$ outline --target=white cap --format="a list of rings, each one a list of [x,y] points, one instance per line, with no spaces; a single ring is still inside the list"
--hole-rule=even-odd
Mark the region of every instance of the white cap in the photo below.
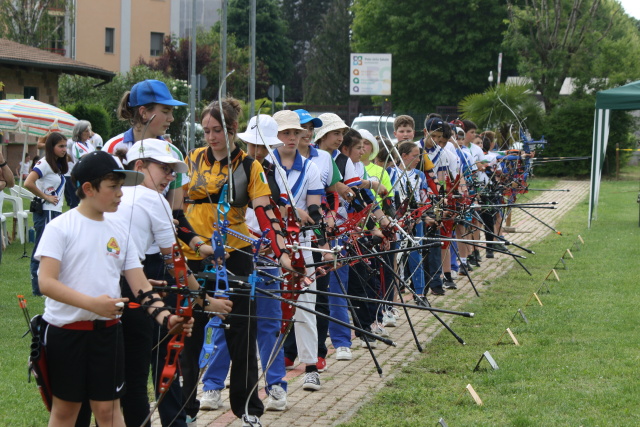
[[[322,121],[323,125],[320,127],[315,129],[316,133],[315,138],[315,142],[319,141],[326,133],[336,130],[341,130],[345,131],[349,128],[343,120],[337,115],[333,113],[324,113],[317,117]]]
[[[174,171],[178,173],[184,173],[188,172],[187,164],[173,156],[170,144],[166,141],[152,138],[148,138],[137,142],[127,151],[127,164],[138,159],[150,159],[173,166]]]
[[[282,110],[277,112],[273,115],[273,119],[277,122],[278,126],[278,131],[281,131],[289,129],[305,130],[301,127],[299,115],[295,112],[290,110]]]
[[[357,131],[359,132],[363,139],[364,139],[371,143],[372,147],[372,152],[369,158],[370,161],[374,159],[377,155],[379,151],[379,147],[378,142],[375,137],[371,134],[371,132],[366,129],[358,129]]]
[[[284,145],[277,137],[278,131],[278,124],[271,116],[264,114],[259,114],[261,115],[252,117],[247,125],[246,131],[237,135],[243,141],[256,145],[268,145],[271,147],[278,147]]]

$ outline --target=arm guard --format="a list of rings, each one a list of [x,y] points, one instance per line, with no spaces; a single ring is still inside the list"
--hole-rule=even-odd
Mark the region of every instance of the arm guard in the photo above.
[[[320,225],[322,221],[322,215],[320,211],[320,206],[313,204],[308,207],[309,214],[316,225]],[[318,244],[321,246],[327,243],[326,234],[324,231],[324,229],[316,228],[314,232],[316,236]]]
[[[178,221],[177,232],[178,238],[184,242],[188,245],[194,237],[198,236],[193,229],[185,215],[183,209],[177,210],[172,210],[172,217]]]
[[[274,224],[279,224],[279,220],[275,218],[269,218],[266,211],[273,210],[273,205],[267,205],[265,206],[260,206],[254,207],[257,219],[261,229],[263,230],[270,229],[266,236],[271,242],[271,247],[276,258],[279,260],[283,253],[288,253],[287,249],[278,247],[277,236],[278,234],[283,235],[282,231],[274,229]]]

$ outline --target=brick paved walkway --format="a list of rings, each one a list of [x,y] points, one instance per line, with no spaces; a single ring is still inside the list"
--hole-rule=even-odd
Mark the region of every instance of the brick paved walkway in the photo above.
[[[398,347],[388,347],[381,343],[374,352],[383,370],[383,378],[377,374],[368,351],[357,347],[354,340],[353,361],[335,361],[332,348],[327,359],[328,370],[321,374],[322,387],[321,391],[311,392],[302,390],[303,367],[299,366],[287,374],[288,388],[288,409],[283,412],[266,412],[261,419],[263,426],[331,426],[347,420],[379,389],[404,365],[420,356],[406,322],[406,318],[402,315],[396,328],[387,328]],[[554,226],[562,216],[584,199],[588,193],[589,183],[585,181],[560,181],[554,189],[569,189],[571,192],[532,192],[526,195],[528,202],[559,202],[557,209],[537,209],[531,211],[544,222]],[[516,209],[513,214],[512,223],[517,232],[508,235],[507,239],[526,247],[554,233],[534,219]],[[482,285],[485,280],[497,277],[517,265],[508,255],[496,254],[496,258],[474,270],[471,277],[480,293],[484,291]],[[448,291],[444,297],[429,297],[434,307],[456,310],[475,295],[467,278],[457,279],[458,290]],[[410,316],[423,347],[445,328],[427,311],[410,310]],[[223,408],[213,411],[201,411],[198,416],[198,426],[241,426],[241,422],[230,412],[227,389],[222,394],[224,401]],[[440,317],[448,322],[452,320],[450,316],[444,315]]]

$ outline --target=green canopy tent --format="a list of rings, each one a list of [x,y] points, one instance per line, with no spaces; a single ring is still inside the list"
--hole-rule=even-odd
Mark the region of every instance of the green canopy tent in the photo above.
[[[592,151],[591,173],[589,207],[588,227],[590,228],[592,220],[597,220],[597,209],[602,170],[608,141],[609,131],[609,122],[611,110],[640,110],[640,80],[620,87],[598,92],[596,95],[596,106],[594,120],[594,129]]]

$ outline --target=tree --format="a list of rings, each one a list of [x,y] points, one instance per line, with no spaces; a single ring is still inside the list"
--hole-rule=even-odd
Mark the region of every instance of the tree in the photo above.
[[[446,2],[431,0],[406,0],[398,3],[385,0],[355,0],[352,9],[354,13],[353,32],[353,52],[366,53],[393,53],[392,74],[392,102],[396,111],[434,111],[435,107],[456,105],[465,95],[482,91],[486,88],[489,71],[495,70],[505,28],[506,9],[503,3],[492,0],[450,0]],[[503,70],[510,69],[513,56],[506,52]]]
[[[0,0],[0,37],[33,47],[44,48],[48,47],[59,48],[58,43],[64,40],[64,16],[72,11],[72,2],[68,0]]]
[[[141,56],[138,65],[145,65],[151,69],[161,71],[167,76],[182,80],[189,80],[190,76],[189,68],[191,61],[190,53],[191,51],[191,42],[189,38],[181,39],[174,37],[167,36],[164,40],[164,47],[163,54],[158,58],[147,63]],[[211,46],[204,44],[196,44],[196,74],[200,74],[205,67],[211,62],[212,51]]]
[[[89,104],[85,102],[78,102],[78,103],[62,107],[60,108],[77,118],[81,120],[86,120],[90,122],[93,131],[99,135],[107,137],[112,134],[111,131],[111,122],[108,114],[104,106],[97,104]]]
[[[307,75],[304,81],[304,102],[311,104],[347,104],[349,97],[349,57],[351,52],[350,43],[350,27],[352,20],[349,10],[350,0],[334,0],[322,20],[321,28],[311,42],[307,65]]]
[[[322,24],[322,19],[331,5],[332,0],[283,0],[281,8],[285,21],[289,23],[287,37],[292,42],[293,54],[293,73],[287,86],[287,93],[289,98],[303,100],[303,83],[307,75],[307,63],[312,41],[315,36],[320,29]]]
[[[233,33],[227,37],[227,71],[236,70],[226,81],[227,94],[239,99],[248,100],[248,93],[250,52],[248,46],[242,47],[238,46],[237,39]],[[218,99],[218,83],[220,79],[220,63],[221,59],[220,48],[220,34],[218,28],[213,28],[208,32],[198,32],[197,43],[209,46],[211,50],[211,62],[201,71],[210,84],[202,92],[202,98],[208,100]],[[256,59],[256,94],[265,94],[270,83],[268,68],[261,59]]]
[[[577,77],[582,85],[591,83],[594,78],[610,78],[609,73],[615,69],[617,75],[613,78],[618,82],[624,81],[630,76],[638,77],[640,71],[637,64],[629,64],[632,69],[621,68],[617,60],[632,57],[629,52],[612,58],[612,51],[606,48],[633,49],[634,53],[638,53],[638,31],[634,30],[632,21],[622,13],[620,4],[612,0],[520,0],[507,0],[509,24],[505,45],[519,52],[518,68],[522,74],[531,78],[535,89],[541,94],[547,113],[558,100],[561,87],[567,77]],[[630,44],[632,38],[636,45]],[[608,84],[616,84],[612,80]]]
[[[595,95],[579,93],[568,97],[562,97],[547,116],[545,120],[544,130],[545,138],[548,142],[543,151],[538,152],[538,156],[549,157],[557,156],[588,157],[592,154],[593,123]],[[635,146],[636,139],[631,132],[633,128],[638,126],[635,120],[628,111],[618,110],[611,111],[609,140],[605,157],[604,173],[611,173],[615,171],[615,166],[610,165],[614,162],[616,144],[620,144],[620,148],[631,148]],[[544,163],[536,167],[534,172],[538,175],[570,176],[586,176],[590,173],[591,161],[587,160]]]
[[[156,79],[164,82],[171,92],[174,98],[184,102],[188,101],[188,85],[186,81],[166,77],[161,71],[151,70],[145,66],[135,66],[127,73],[118,73],[111,82],[101,85],[95,85],[102,80],[72,75],[61,75],[59,81],[59,100],[61,105],[70,105],[78,103],[85,103],[89,100],[95,104],[101,105],[109,115],[111,135],[101,135],[105,140],[128,129],[130,123],[118,119],[116,112],[121,99],[125,92],[130,90],[134,84],[147,79]],[[168,131],[172,136],[174,142],[178,141],[189,109],[185,107],[174,108],[174,120]]]
[[[518,140],[521,125],[538,138],[542,132],[543,109],[536,98],[530,85],[521,85],[503,84],[493,86],[483,93],[469,95],[461,101],[460,108],[463,113],[462,117],[476,123],[482,129],[490,129],[495,130],[498,137],[498,146],[502,146],[503,141]]]
[[[277,84],[283,84],[287,82],[291,73],[293,63],[291,43],[287,36],[287,24],[282,15],[279,0],[261,0],[257,2],[256,23],[256,57],[261,59],[267,67],[271,82]],[[236,42],[240,48],[249,47],[249,32],[250,0],[230,0],[228,8],[228,34],[236,34]],[[256,93],[257,98],[266,94],[260,94]]]

